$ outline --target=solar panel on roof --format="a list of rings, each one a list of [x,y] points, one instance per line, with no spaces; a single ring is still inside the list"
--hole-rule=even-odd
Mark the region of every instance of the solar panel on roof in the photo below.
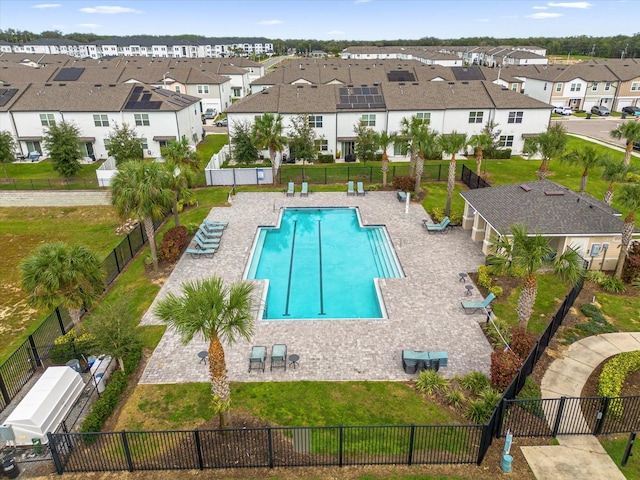
[[[3,88],[1,89],[0,90],[0,107],[5,106],[12,97],[18,92],[18,88]]]
[[[85,68],[71,67],[67,67],[61,69],[53,80],[56,81],[75,81],[79,79],[83,72],[84,72]]]
[[[390,82],[411,82],[416,80],[414,75],[411,71],[397,70],[392,70],[387,73],[387,77]]]

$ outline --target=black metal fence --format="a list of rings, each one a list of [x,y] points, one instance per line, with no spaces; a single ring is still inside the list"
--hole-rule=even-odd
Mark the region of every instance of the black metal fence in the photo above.
[[[64,307],[57,307],[0,366],[0,411],[4,410],[9,403],[32,377],[38,367],[42,366],[45,361],[49,360],[49,354],[55,340],[58,336],[63,335],[72,327],[72,321]],[[138,225],[133,231],[128,234],[103,262],[103,266],[105,273],[105,284],[109,285],[147,241],[147,237],[142,226]],[[157,222],[154,226],[155,229],[161,222]]]
[[[44,179],[14,179],[0,183],[0,190],[83,190],[104,188],[104,186],[99,184],[97,178],[75,178],[65,179],[61,177],[60,178]]]
[[[372,166],[363,165],[335,166],[329,166],[322,168],[299,165],[291,166],[284,166],[278,170],[278,180],[281,185],[290,182],[299,183],[303,181],[316,184],[332,184],[358,180],[370,183],[382,183],[382,171],[379,164]],[[422,181],[446,181],[448,174],[448,164],[436,163],[438,164],[425,163],[422,177]],[[389,164],[388,181],[390,184],[396,176],[409,176],[409,163],[405,163],[398,165]],[[457,163],[456,169],[459,173],[464,166]]]
[[[465,165],[462,165],[461,180],[463,182],[471,189],[474,189],[490,187],[491,185],[475,173]]]
[[[72,472],[138,470],[300,467],[375,465],[454,464],[480,464],[482,444],[488,426],[476,425],[407,425],[402,426],[350,426],[293,428],[289,427],[272,427],[224,430],[164,431],[82,433],[48,433],[48,439],[57,473]]]

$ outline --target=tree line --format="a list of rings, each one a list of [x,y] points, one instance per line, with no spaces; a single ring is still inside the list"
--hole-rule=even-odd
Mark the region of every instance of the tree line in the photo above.
[[[631,36],[623,35],[607,37],[582,35],[578,36],[560,37],[497,38],[491,37],[465,37],[457,39],[439,39],[435,37],[423,37],[419,39],[404,39],[369,41],[347,40],[285,39],[269,39],[262,37],[221,37],[211,38],[195,35],[164,36],[138,35],[134,38],[192,40],[208,40],[216,44],[251,43],[273,43],[275,52],[282,55],[291,49],[303,54],[316,50],[324,51],[330,54],[338,54],[347,47],[358,46],[432,46],[436,47],[459,46],[538,46],[547,50],[547,55],[579,55],[609,58],[636,58],[640,56],[640,32]],[[130,38],[88,33],[74,33],[64,34],[58,30],[35,33],[28,31],[9,28],[4,30],[0,29],[0,40],[21,44],[42,38],[56,38],[73,40],[84,43],[112,38]]]

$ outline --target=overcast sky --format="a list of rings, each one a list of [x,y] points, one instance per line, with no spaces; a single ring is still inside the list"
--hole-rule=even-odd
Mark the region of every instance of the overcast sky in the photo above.
[[[640,3],[636,0],[565,1],[471,0],[412,0],[199,0],[86,1],[82,0],[60,1],[0,0],[0,28],[26,30],[36,33],[48,30],[59,30],[64,33],[89,32],[101,35],[168,35],[191,34],[213,37],[265,37],[274,39],[363,40],[417,39],[428,36],[445,39],[478,36],[488,36],[497,38],[542,36],[555,37],[584,35],[597,36],[632,35],[640,30]]]

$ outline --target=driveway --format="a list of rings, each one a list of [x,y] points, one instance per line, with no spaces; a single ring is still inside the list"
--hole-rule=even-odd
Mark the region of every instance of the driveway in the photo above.
[[[569,133],[586,136],[610,144],[619,146],[624,148],[627,143],[623,140],[617,140],[610,136],[610,132],[616,128],[620,123],[628,121],[635,121],[632,119],[623,120],[619,117],[593,117],[589,119],[571,116],[563,118],[555,118],[550,121],[563,124]]]

